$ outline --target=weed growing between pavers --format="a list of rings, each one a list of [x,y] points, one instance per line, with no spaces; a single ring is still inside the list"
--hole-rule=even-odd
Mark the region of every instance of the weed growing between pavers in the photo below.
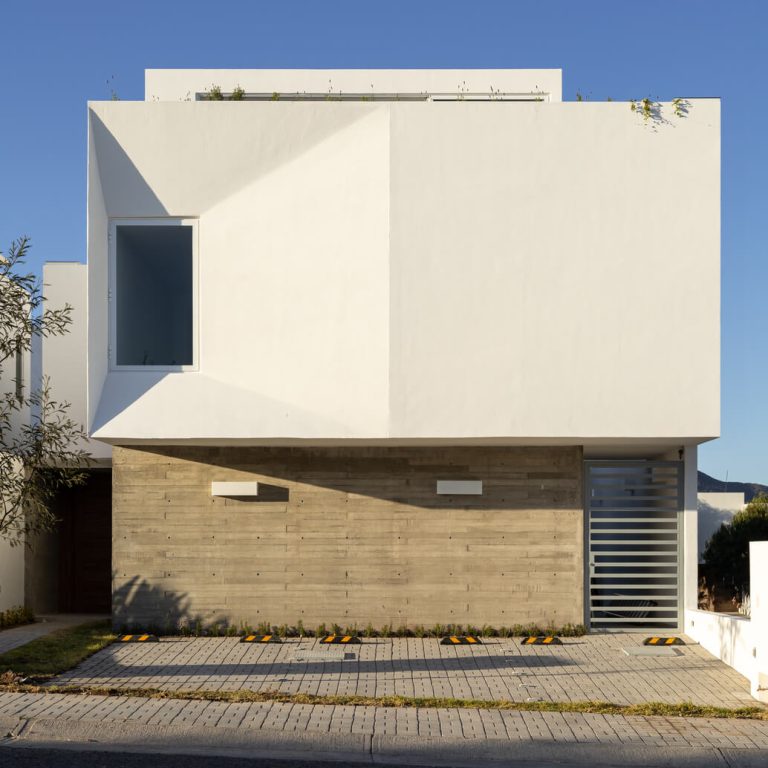
[[[25,607],[21,606],[16,606],[0,612],[0,630],[8,629],[32,623],[36,620],[32,611]]]
[[[231,703],[265,703],[269,702],[297,704],[396,708],[487,709],[545,712],[572,712],[609,715],[768,720],[768,708],[760,706],[735,708],[728,708],[698,705],[688,702],[677,704],[650,702],[642,704],[622,705],[599,701],[559,702],[545,701],[523,702],[427,697],[336,695],[319,695],[300,693],[291,694],[275,691],[179,691],[150,688],[127,688],[87,686],[9,684],[0,686],[0,692],[93,695],[115,697],[134,697],[171,700],[216,701]]]
[[[113,642],[116,638],[108,621],[100,621],[62,629],[45,636],[35,639],[24,645],[0,655],[0,672],[9,671],[18,676],[39,680],[52,677],[70,669],[85,659]]]

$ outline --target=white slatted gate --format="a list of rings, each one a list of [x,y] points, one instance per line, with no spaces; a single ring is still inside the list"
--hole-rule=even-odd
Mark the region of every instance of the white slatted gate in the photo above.
[[[683,462],[586,461],[587,550],[589,567],[587,579],[589,614],[590,629],[659,629],[676,630],[680,627],[682,502],[683,498]]]

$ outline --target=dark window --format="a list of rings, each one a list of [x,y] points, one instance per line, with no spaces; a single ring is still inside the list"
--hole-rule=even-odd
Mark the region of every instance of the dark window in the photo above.
[[[188,225],[116,225],[116,261],[115,284],[116,318],[116,363],[120,366],[176,366],[193,364],[193,227]]]

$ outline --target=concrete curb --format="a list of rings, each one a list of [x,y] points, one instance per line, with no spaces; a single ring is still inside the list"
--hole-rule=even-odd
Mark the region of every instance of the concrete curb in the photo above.
[[[128,751],[158,753],[199,754],[243,757],[268,756],[336,761],[370,761],[372,736],[365,734],[316,734],[304,732],[291,733],[264,729],[244,731],[229,728],[149,725],[132,722],[100,722],[37,718],[27,720],[17,717],[15,727],[10,730],[17,735],[4,742],[15,747],[26,746],[64,747],[100,751]]]
[[[124,751],[141,753],[207,755],[282,760],[296,759],[337,763],[449,766],[475,768],[480,764],[537,767],[560,765],[621,766],[625,768],[655,767],[684,768],[763,768],[768,762],[768,749],[738,749],[720,750],[713,747],[685,747],[630,744],[626,745],[545,741],[520,742],[498,739],[433,739],[410,736],[372,736],[365,734],[336,734],[266,730],[243,731],[216,727],[154,726],[130,722],[110,723],[87,722],[59,719],[0,718],[0,746],[70,749],[81,751]]]
[[[18,732],[20,728],[24,725],[25,721],[21,718],[4,716],[0,715],[0,744],[2,739],[15,736]]]

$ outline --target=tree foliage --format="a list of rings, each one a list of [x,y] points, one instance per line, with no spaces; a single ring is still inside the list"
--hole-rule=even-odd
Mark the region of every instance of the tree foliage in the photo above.
[[[749,541],[768,541],[768,495],[757,495],[743,510],[735,513],[730,523],[723,523],[707,542],[703,555],[704,562],[711,574],[715,574],[719,586],[730,591],[739,597],[749,593]]]
[[[52,504],[58,490],[84,483],[90,455],[78,445],[86,436],[82,428],[69,417],[69,403],[53,400],[49,381],[44,378],[38,387],[25,386],[16,373],[16,358],[30,352],[35,338],[65,334],[71,322],[72,306],[66,305],[58,310],[45,307],[41,284],[35,275],[22,270],[30,245],[29,238],[23,237],[12,243],[6,256],[0,253],[0,380],[4,386],[0,390],[0,539],[6,539],[13,545],[28,541],[30,536],[52,528],[57,523]]]

